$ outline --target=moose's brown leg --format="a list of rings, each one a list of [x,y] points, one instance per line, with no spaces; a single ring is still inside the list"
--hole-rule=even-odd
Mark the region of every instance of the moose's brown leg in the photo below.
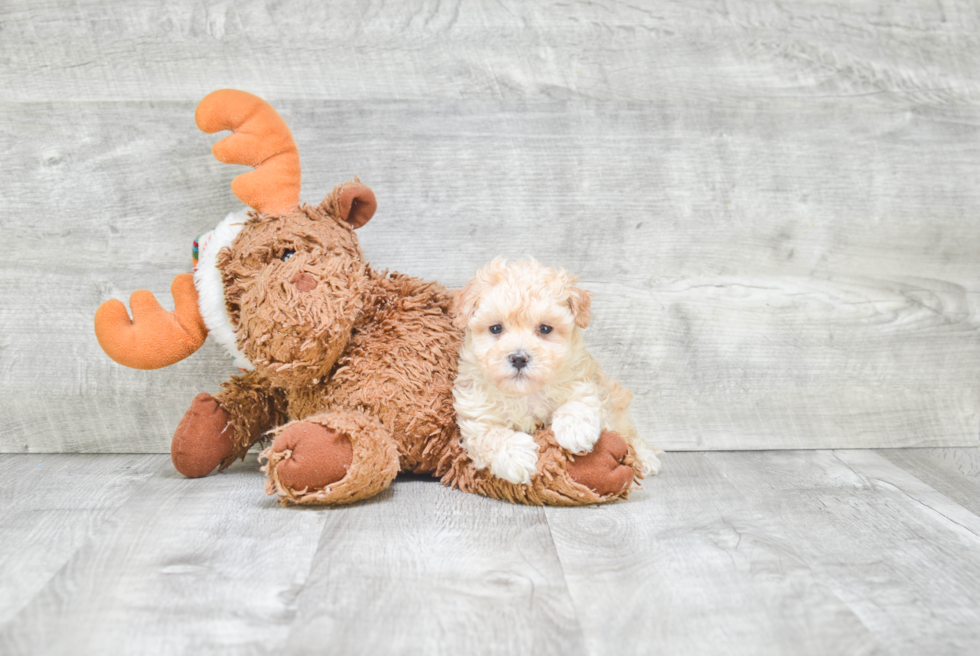
[[[223,390],[215,398],[205,392],[197,395],[176,429],[172,440],[171,453],[173,464],[180,473],[192,478],[205,476],[218,467],[224,469],[237,459],[243,458],[250,447],[262,437],[263,433],[286,421],[285,402],[277,391],[269,388],[265,381],[250,371],[242,376],[236,376],[222,384]]]
[[[567,471],[572,480],[604,496],[617,494],[626,489],[635,477],[634,469],[625,463],[629,451],[626,441],[617,433],[610,431],[603,431],[590,453],[572,456],[567,463]]]
[[[336,505],[350,503],[374,496],[388,486],[400,469],[397,445],[388,431],[377,418],[358,411],[335,410],[290,423],[280,429],[272,445],[259,456],[268,462],[262,469],[267,475],[266,492],[278,495],[281,503]]]
[[[190,478],[204,477],[215,469],[222,461],[230,456],[233,450],[233,445],[230,437],[229,414],[208,393],[200,393],[194,399],[178,425],[172,438],[171,451],[172,462],[177,471]]]
[[[536,432],[534,438],[539,448],[537,471],[528,484],[513,484],[490,474],[488,469],[477,470],[456,439],[450,443],[451,452],[440,464],[438,472],[445,484],[473,493],[523,504],[569,506],[603,503],[627,497],[633,480],[642,477],[640,466],[625,440],[615,433],[605,431],[589,454],[572,455],[558,445],[550,428]]]
[[[350,439],[345,433],[311,421],[299,421],[291,424],[278,435],[272,445],[272,453],[282,453],[289,451],[289,456],[282,459],[277,468],[277,475],[282,485],[294,490],[324,488],[343,479],[353,462],[353,451]]]

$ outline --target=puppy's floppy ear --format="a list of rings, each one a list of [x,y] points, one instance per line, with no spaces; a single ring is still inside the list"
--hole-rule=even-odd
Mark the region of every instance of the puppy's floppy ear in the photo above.
[[[453,317],[452,322],[455,327],[461,328],[465,328],[472,317],[479,303],[480,297],[483,287],[483,283],[476,277],[469,280],[464,288],[455,292],[453,306]]]
[[[572,312],[575,324],[581,328],[587,328],[591,320],[590,309],[591,311],[592,292],[575,287],[569,287],[570,294],[568,302]]]
[[[478,270],[462,289],[457,292],[454,297],[453,314],[453,325],[460,328],[465,328],[478,306],[484,291],[490,288],[498,282],[506,269],[506,260],[497,256],[482,268]]]

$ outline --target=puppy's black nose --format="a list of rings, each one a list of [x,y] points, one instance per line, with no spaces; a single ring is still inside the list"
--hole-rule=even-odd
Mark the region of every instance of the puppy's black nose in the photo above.
[[[509,360],[514,367],[519,371],[527,366],[529,361],[529,357],[522,352],[517,352],[519,353],[514,353],[509,356]]]

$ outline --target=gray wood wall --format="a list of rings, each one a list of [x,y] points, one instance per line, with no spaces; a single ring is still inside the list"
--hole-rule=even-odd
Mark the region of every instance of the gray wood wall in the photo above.
[[[378,193],[379,212],[360,237],[373,264],[458,286],[492,256],[531,256],[578,273],[596,296],[588,343],[607,369],[634,390],[636,419],[649,442],[671,449],[696,449],[976,445],[980,434],[980,312],[980,4],[968,1],[688,2],[250,2],[6,0],[0,6],[0,357],[0,451],[167,451],[172,430],[195,393],[213,390],[233,370],[214,344],[166,371],[125,370],[102,355],[90,327],[98,303],[146,287],[166,299],[171,276],[190,269],[190,241],[239,205],[227,186],[240,170],[212,160],[209,137],[194,128],[193,107],[210,90],[233,86],[263,95],[292,126],[304,164],[304,200],[317,201],[335,184],[357,174]]]

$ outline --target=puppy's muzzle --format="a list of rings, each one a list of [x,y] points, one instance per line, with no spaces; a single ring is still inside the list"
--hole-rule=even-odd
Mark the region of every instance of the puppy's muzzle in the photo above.
[[[509,355],[508,359],[513,367],[519,372],[529,365],[530,358],[525,352],[516,352]]]

